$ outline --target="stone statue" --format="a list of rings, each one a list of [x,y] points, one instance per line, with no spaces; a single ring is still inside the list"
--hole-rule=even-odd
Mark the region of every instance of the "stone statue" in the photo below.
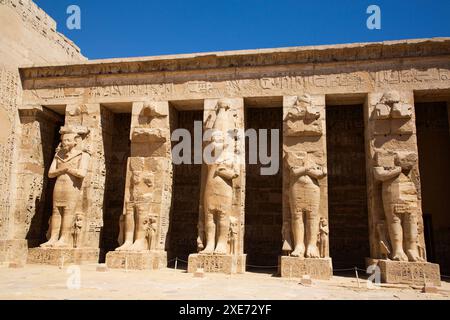
[[[146,225],[146,232],[147,230],[146,236],[149,250],[151,250],[155,249],[156,245],[157,226],[158,226],[156,217],[149,217],[148,220],[143,223]]]
[[[286,161],[290,171],[289,201],[291,216],[291,223],[294,245],[294,249],[291,253],[291,256],[297,257],[320,258],[320,253],[317,244],[317,236],[319,233],[319,221],[320,191],[319,180],[327,175],[326,169],[312,161],[311,156],[304,152],[295,153],[289,152],[286,155]]]
[[[382,182],[382,199],[391,246],[392,248],[391,259],[397,261],[422,261],[418,249],[418,236],[417,217],[419,213],[418,200],[418,194],[415,185],[411,178],[411,171],[417,161],[417,154],[412,152],[398,152],[395,154],[387,152],[378,152],[376,155],[376,165],[374,168],[374,173],[375,179]]]
[[[48,174],[49,178],[57,178],[53,194],[53,208],[50,226],[50,239],[40,247],[72,247],[72,230],[74,223],[76,210],[80,203],[82,196],[82,186],[84,178],[87,174],[91,155],[82,148],[82,136],[88,134],[88,130],[83,127],[64,127],[60,130],[61,136],[61,143],[57,150]]]
[[[424,226],[423,219],[420,219],[419,217],[418,226],[418,246],[419,254],[420,258],[424,261],[426,260],[426,251],[425,247]]]
[[[237,252],[236,248],[236,244],[238,232],[238,220],[234,217],[230,217],[230,221],[229,238],[229,251],[231,254],[235,254]]]
[[[197,241],[197,252],[199,252],[203,250],[204,248],[204,235],[205,231],[204,228],[204,224],[201,220],[203,219],[199,219],[199,221],[197,225],[198,234]],[[202,209],[203,211],[202,205],[200,209],[202,213]]]
[[[384,93],[379,102],[375,108],[376,119],[387,119],[391,118],[396,119],[404,119],[411,118],[413,110],[411,105],[401,101],[400,94],[396,91],[389,91],[391,92]]]
[[[328,239],[329,229],[328,225],[328,221],[326,218],[322,217],[320,218],[319,233],[319,247],[320,257],[324,259],[327,255]]]
[[[77,214],[75,220],[73,227],[73,246],[74,248],[78,248],[81,246],[82,242],[82,231],[84,222],[84,218],[82,214]]]
[[[289,108],[284,119],[286,123],[284,134],[287,136],[319,136],[323,134],[322,129],[322,125],[319,119],[320,117],[320,110],[314,106],[312,99],[310,95],[305,94],[300,96],[295,100],[294,105]]]
[[[142,168],[136,168],[140,165],[135,166],[132,162],[131,167],[132,174],[130,187],[131,191],[130,200],[126,202],[125,216],[123,222],[123,245],[116,249],[116,251],[140,251],[149,250],[147,236],[147,229],[148,217],[150,209],[150,203],[153,197],[153,174],[150,172],[144,172]]]
[[[228,104],[219,101],[216,108],[216,118],[214,122],[211,141],[208,147],[212,149],[215,161],[207,165],[206,183],[204,190],[203,206],[205,223],[204,224],[206,243],[205,248],[199,253],[208,254],[214,253],[219,254],[228,254],[227,246],[230,226],[230,216],[232,208],[233,187],[232,180],[239,176],[235,164],[235,146],[230,144],[226,136],[229,130],[234,130],[234,120]]]

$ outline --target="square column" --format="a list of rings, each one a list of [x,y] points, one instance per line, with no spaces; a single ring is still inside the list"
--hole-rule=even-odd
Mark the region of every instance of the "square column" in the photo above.
[[[53,244],[29,249],[28,256],[28,263],[57,265],[74,263],[78,264],[89,263],[97,263],[99,259],[100,232],[103,225],[103,202],[105,183],[105,157],[102,130],[102,109],[100,104],[71,104],[66,106],[65,123],[60,132],[62,134],[75,134],[77,143],[76,147],[82,160],[73,169],[83,171],[83,177],[80,181],[81,185],[78,191],[65,192],[77,198],[74,211],[70,212],[65,209],[61,216],[61,235],[65,228],[69,229],[70,238],[66,244],[61,246]],[[55,199],[55,192],[51,209],[62,208],[68,199]],[[50,219],[48,237],[52,234],[53,213]],[[69,223],[64,221],[68,214],[72,215],[73,221]],[[60,154],[58,147],[53,160],[56,161]],[[56,176],[56,184],[61,176]],[[68,223],[69,227],[63,227]]]
[[[368,265],[379,267],[382,282],[390,283],[400,283],[422,285],[426,283],[440,284],[439,265],[427,263],[422,214],[420,178],[418,159],[414,104],[414,92],[406,91],[388,91],[369,93],[365,108],[366,134],[366,144],[369,222],[371,258],[366,260]]]
[[[188,272],[192,273],[202,269],[207,272],[223,273],[227,274],[236,273],[245,273],[246,257],[244,253],[245,173],[244,103],[242,98],[233,98],[231,99],[206,99],[204,107],[204,124],[203,129],[204,133],[203,154],[202,181],[199,211],[198,234],[197,246],[199,253],[189,255]],[[216,154],[221,147],[223,146],[221,155]],[[209,156],[218,156],[215,160]]]
[[[325,105],[325,95],[301,94],[297,96],[285,96],[283,100],[283,222],[282,234],[283,238],[282,250],[285,256],[280,257],[280,273],[282,277],[299,277],[307,275],[317,279],[329,279],[332,275],[332,262],[329,256],[328,233],[328,206],[327,171]]]
[[[128,160],[123,214],[120,221],[120,232],[119,239],[120,247],[106,255],[106,263],[110,268],[133,269],[141,270],[146,269],[159,269],[167,266],[167,254],[165,250],[166,239],[169,226],[169,218],[172,188],[172,166],[169,112],[169,105],[167,101],[142,101],[133,103],[130,137],[131,143],[131,156]]]

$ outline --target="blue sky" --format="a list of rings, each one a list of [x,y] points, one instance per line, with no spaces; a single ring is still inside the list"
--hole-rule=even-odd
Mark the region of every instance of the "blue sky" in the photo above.
[[[266,48],[293,46],[363,42],[417,38],[450,36],[450,0],[314,0],[179,0],[130,0],[126,1],[106,0],[36,0],[34,1],[57,21],[59,30],[75,42],[89,59],[142,56],[198,52]],[[67,15],[66,10],[71,3],[81,7],[81,30],[68,30],[66,26]],[[369,16],[366,12],[368,5],[377,4],[381,9],[381,30],[369,30],[366,26],[366,21]]]

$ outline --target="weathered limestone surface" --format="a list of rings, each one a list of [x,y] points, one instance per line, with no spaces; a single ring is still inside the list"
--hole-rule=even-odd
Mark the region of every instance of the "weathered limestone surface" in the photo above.
[[[313,279],[324,280],[329,280],[333,275],[332,263],[331,258],[303,258],[288,256],[280,256],[280,267],[279,272],[281,277],[292,278],[300,278],[304,276],[309,276]]]
[[[56,264],[62,258],[75,263],[99,259],[99,249],[112,250],[106,257],[108,266],[131,269],[160,268],[165,266],[171,208],[176,197],[172,197],[173,171],[170,129],[174,121],[173,105],[184,105],[203,112],[203,130],[213,129],[222,134],[214,134],[203,145],[203,150],[225,150],[217,162],[203,164],[199,196],[197,251],[189,257],[189,271],[236,273],[245,271],[245,156],[244,139],[237,137],[228,142],[222,135],[227,131],[238,132],[245,128],[244,104],[249,101],[279,101],[283,114],[283,218],[282,242],[280,248],[286,256],[280,257],[281,276],[306,275],[322,279],[332,276],[329,237],[334,225],[328,225],[328,202],[326,108],[328,104],[364,104],[364,112],[370,257],[378,260],[384,282],[407,283],[418,274],[438,280],[439,268],[427,262],[416,132],[415,99],[434,97],[448,101],[450,94],[450,39],[443,38],[332,46],[304,47],[93,61],[86,62],[73,44],[55,31],[56,25],[30,1],[1,1],[0,58],[9,64],[0,66],[0,155],[0,261],[7,262],[13,257],[24,262],[24,248],[31,247],[28,262]],[[121,121],[129,121],[129,137],[121,138],[119,151],[112,156],[114,129],[113,120],[119,113]],[[120,199],[112,204],[114,189],[110,177],[118,180]],[[117,170],[126,165],[123,174],[111,174],[113,160],[117,160]],[[88,154],[90,160],[68,165],[71,160]],[[61,182],[70,178],[77,183],[75,187]],[[117,249],[112,238],[115,233],[119,235]],[[46,242],[45,237],[50,241],[42,248],[33,248]],[[17,68],[27,64],[35,66]]]
[[[165,251],[158,251],[130,252],[122,252],[115,251],[107,253],[106,262],[108,267],[116,269],[145,270],[161,269],[166,267],[167,263],[167,255]]]
[[[246,259],[246,255],[233,255],[229,254],[225,255],[216,255],[196,254],[192,254],[189,256],[188,267],[188,273],[194,273],[201,269],[203,272],[212,273],[222,273],[226,274],[245,273]]]
[[[204,272],[219,272],[230,273],[241,272],[245,265],[239,263],[245,260],[243,241],[244,237],[245,173],[245,150],[242,137],[238,131],[244,129],[243,104],[243,99],[211,99],[205,100],[204,113],[204,130],[211,133],[208,141],[204,147],[204,151],[209,150],[210,159],[204,159],[205,163],[203,167],[197,242],[199,254],[189,256],[188,271],[195,272],[195,266],[211,263],[214,267],[205,266]]]
[[[93,264],[98,263],[99,249],[91,248],[79,248],[81,249],[73,248],[32,248],[28,250],[27,263],[32,264],[45,264],[50,265],[61,266],[73,264]]]
[[[21,261],[11,260],[20,264],[26,263],[26,252],[14,253],[7,251],[11,246],[12,241],[18,242],[14,250],[27,247],[26,237],[31,245],[36,245],[38,230],[41,226],[36,226],[35,221],[41,217],[43,208],[38,206],[44,203],[47,180],[43,173],[46,169],[44,158],[48,157],[48,153],[53,153],[51,146],[47,146],[47,141],[52,141],[53,125],[57,117],[46,111],[41,112],[29,110],[23,114],[23,118],[19,117],[18,109],[22,106],[22,86],[19,75],[18,67],[24,65],[53,63],[58,62],[65,63],[86,60],[81,54],[79,48],[64,36],[56,31],[56,22],[30,0],[6,0],[0,2],[0,19],[1,23],[0,34],[0,119],[1,128],[0,137],[0,248],[0,256],[7,257],[16,257]],[[27,143],[34,148],[28,149]],[[43,150],[38,150],[41,145]],[[30,154],[35,159],[30,159]]]
[[[124,210],[120,223],[119,246],[114,253],[108,253],[106,257],[106,264],[112,268],[123,268],[123,261],[131,261],[127,268],[143,269],[147,268],[151,269],[164,267],[167,263],[167,254],[165,250],[168,227],[171,198],[172,182],[171,148],[169,114],[168,102],[146,101],[133,103],[130,135],[131,145],[131,155],[128,161],[124,206]]]
[[[421,286],[430,285],[437,286],[441,285],[440,269],[438,264],[419,262],[403,262],[387,260],[377,260],[373,259],[369,261],[369,265],[376,265],[380,268],[381,274],[381,281],[384,283],[405,284]]]

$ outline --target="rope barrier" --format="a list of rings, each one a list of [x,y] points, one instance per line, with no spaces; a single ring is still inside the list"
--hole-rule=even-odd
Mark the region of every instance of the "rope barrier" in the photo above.
[[[247,267],[258,268],[262,268],[260,269],[266,268],[264,269],[278,268],[279,266],[280,265],[274,266],[258,266],[254,265],[246,264]]]
[[[333,273],[336,272],[342,272],[355,271],[359,271],[363,272],[367,274],[367,270],[361,268],[355,267],[351,268],[337,269],[333,269]],[[271,266],[260,266],[256,265],[246,264],[246,267],[264,269],[273,269],[281,267],[279,266],[281,265]],[[183,260],[177,257],[176,258],[169,260],[168,263],[174,262],[174,261],[178,262],[182,262],[186,264],[188,264],[188,261]],[[441,275],[441,278],[450,278],[450,276],[446,275]]]

